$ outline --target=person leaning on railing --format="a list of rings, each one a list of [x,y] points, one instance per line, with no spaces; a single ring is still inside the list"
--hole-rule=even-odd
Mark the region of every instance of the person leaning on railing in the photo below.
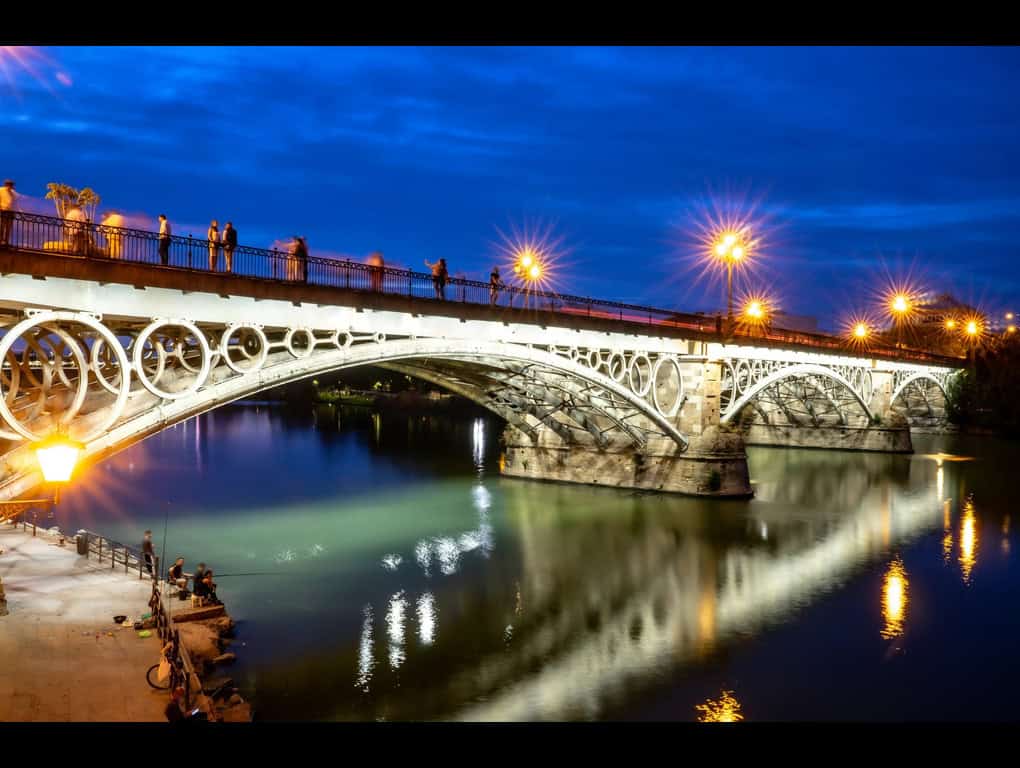
[[[233,227],[232,222],[228,221],[222,233],[222,240],[225,259],[225,271],[231,274],[233,263],[233,256],[238,244],[238,239],[237,232]]]
[[[216,271],[218,266],[219,254],[221,246],[220,241],[220,234],[217,220],[212,220],[207,233],[209,264],[209,271]]]
[[[17,200],[19,196],[15,191],[15,184],[14,180],[6,179],[0,190],[0,245],[9,245],[15,214],[19,207]]]

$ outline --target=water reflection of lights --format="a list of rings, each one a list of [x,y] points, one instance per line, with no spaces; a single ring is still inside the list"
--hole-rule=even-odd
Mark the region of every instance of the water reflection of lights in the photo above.
[[[718,700],[709,699],[703,704],[696,705],[695,709],[699,712],[698,722],[738,722],[744,720],[740,704],[731,691],[724,690]]]
[[[407,603],[402,590],[391,597],[386,617],[387,631],[389,642],[389,660],[391,668],[395,670],[405,661],[404,639],[405,635],[404,628]]]
[[[484,455],[484,443],[485,439],[484,428],[484,419],[478,418],[474,421],[473,428],[473,455],[475,466],[477,470],[481,470],[485,467],[483,461]]]
[[[964,504],[963,515],[961,522],[959,561],[965,583],[969,584],[972,570],[976,562],[978,543],[978,535],[976,525],[976,518],[974,505],[972,499],[968,498]]]
[[[373,434],[376,447],[380,446],[381,428],[381,418],[380,413],[376,412],[372,414]]]
[[[419,629],[419,640],[424,645],[430,645],[434,642],[436,619],[436,614],[435,599],[432,593],[425,593],[419,597],[417,604],[417,613]]]
[[[882,639],[891,639],[902,635],[908,600],[908,588],[909,582],[902,562],[898,556],[890,565],[884,580],[882,596],[882,610],[885,624],[881,632]]]
[[[363,626],[359,649],[358,673],[356,679],[355,686],[364,691],[368,691],[374,665],[373,650],[373,613],[370,605],[366,605],[363,610]]]
[[[943,497],[944,481],[944,471],[940,460],[937,467],[936,478],[937,494],[940,501]]]
[[[951,499],[946,499],[943,503],[943,528],[944,534],[942,542],[943,562],[948,564],[951,554],[953,542],[951,523]]]
[[[1004,554],[1008,555],[1010,550],[1010,545],[1008,535],[1009,535],[1010,519],[1010,515],[1006,514],[1003,520],[1002,529],[1002,536],[1001,547]]]

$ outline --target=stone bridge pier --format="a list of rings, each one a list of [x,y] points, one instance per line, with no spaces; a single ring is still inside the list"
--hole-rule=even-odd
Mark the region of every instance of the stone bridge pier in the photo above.
[[[601,446],[588,442],[565,442],[552,430],[543,431],[537,440],[531,440],[510,423],[504,432],[501,471],[504,475],[531,479],[570,482],[710,496],[749,497],[751,493],[743,436],[739,432],[720,423],[720,364],[706,359],[686,357],[676,364],[682,381],[682,400],[673,419],[675,426],[687,439],[686,447],[672,439],[654,435],[640,444],[617,440]],[[654,394],[655,402],[676,396],[675,390]]]

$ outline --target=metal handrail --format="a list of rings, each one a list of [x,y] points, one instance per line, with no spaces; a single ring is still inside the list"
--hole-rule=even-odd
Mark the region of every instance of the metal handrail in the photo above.
[[[103,560],[104,550],[111,564],[111,570],[123,564],[125,573],[137,568],[140,579],[145,577],[143,570],[145,568],[144,553],[140,550],[123,544],[86,529],[80,529],[77,534],[78,538],[84,536],[86,543],[86,560],[90,554],[95,553],[100,564]],[[158,581],[160,562],[159,558],[155,553],[152,557],[152,567],[151,578],[154,583]],[[118,559],[118,549],[120,555]]]
[[[187,650],[180,641],[180,632],[173,627],[170,616],[166,611],[159,590],[159,581],[154,581],[152,589],[152,593],[149,604],[155,623],[155,628],[164,648],[169,644],[170,648],[167,658],[171,665],[171,673],[170,688],[171,692],[180,685],[184,687],[185,707],[190,709],[192,704],[191,678],[195,671]]]
[[[487,282],[451,276],[440,282],[429,273],[359,263],[354,261],[310,256],[304,259],[283,251],[238,245],[232,252],[231,275],[251,280],[316,286],[400,296],[412,299],[489,306],[502,309],[523,309],[696,331],[714,335],[724,341],[720,316],[677,311],[504,284],[494,288]],[[226,248],[220,242],[176,235],[161,239],[157,232],[75,221],[32,213],[12,212],[8,248],[29,252],[52,253],[92,260],[133,262],[169,270],[224,274]],[[747,332],[739,328],[729,335],[733,341],[767,341],[853,353],[847,342],[839,336],[777,328]],[[874,342],[861,352],[869,355],[957,366],[961,360],[921,350],[901,348]],[[215,260],[214,269],[208,269],[210,259]]]

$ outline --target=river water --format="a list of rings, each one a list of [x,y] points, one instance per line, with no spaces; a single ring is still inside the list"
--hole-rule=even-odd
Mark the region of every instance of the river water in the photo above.
[[[83,473],[63,495],[53,521],[67,532],[83,526],[137,547],[147,527],[168,559],[182,554],[188,571],[201,559],[218,572],[219,593],[239,626],[232,675],[263,720],[820,720],[1013,719],[1020,715],[1013,692],[1020,680],[1020,579],[1016,565],[1016,477],[1020,445],[983,437],[915,437],[915,456],[756,448],[748,449],[753,501],[719,501],[505,479],[498,474],[500,423],[493,419],[245,403],[229,406],[167,430]]]

